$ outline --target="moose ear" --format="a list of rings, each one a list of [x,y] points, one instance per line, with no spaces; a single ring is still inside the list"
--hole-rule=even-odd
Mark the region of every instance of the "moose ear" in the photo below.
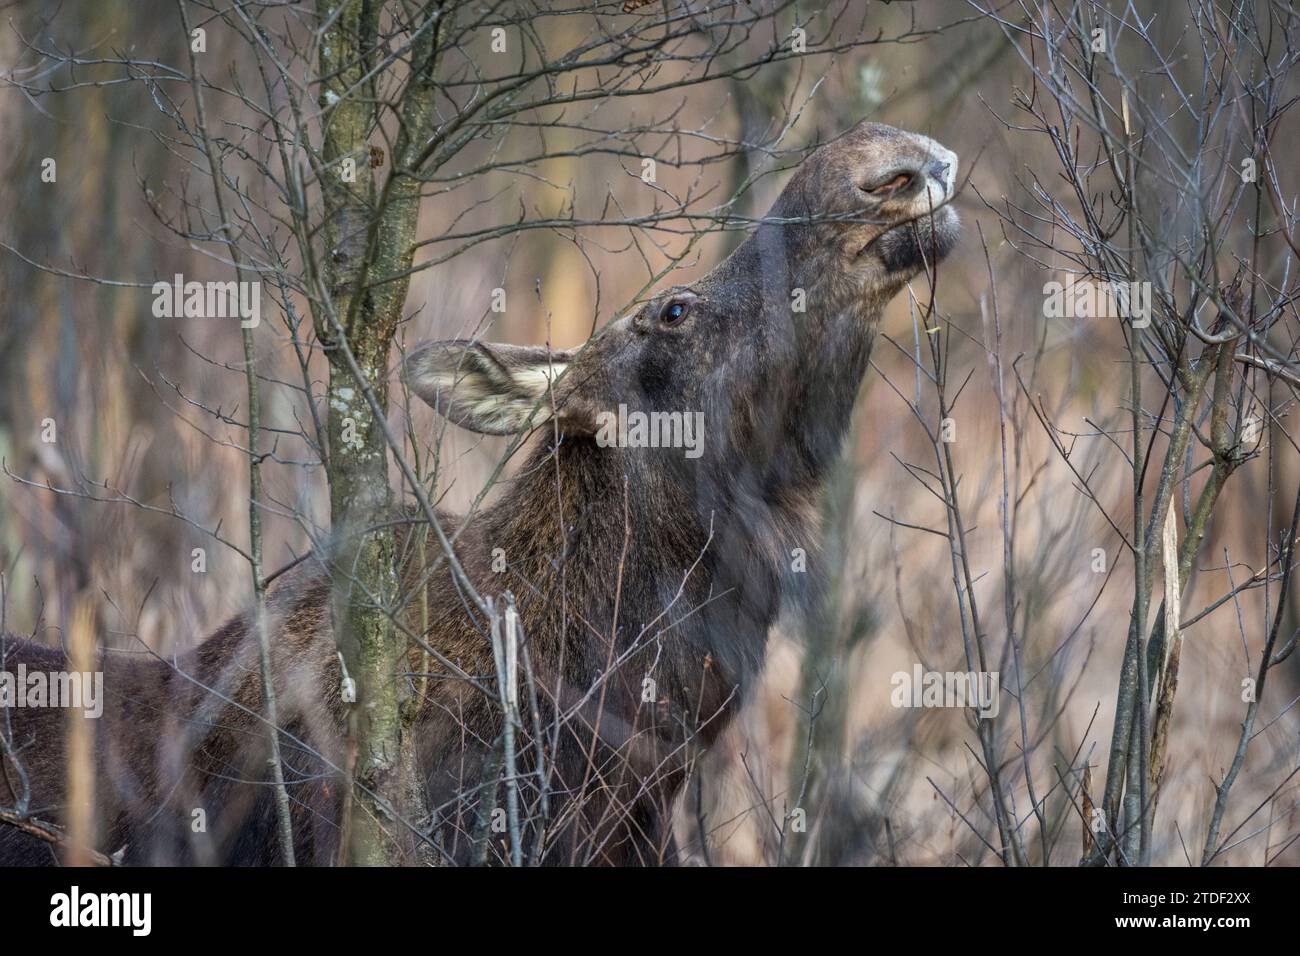
[[[575,353],[544,348],[482,343],[464,339],[425,344],[410,354],[403,364],[403,379],[415,394],[455,424],[483,434],[508,435],[539,426],[550,419],[560,397],[558,391],[552,394],[552,385],[572,362]]]

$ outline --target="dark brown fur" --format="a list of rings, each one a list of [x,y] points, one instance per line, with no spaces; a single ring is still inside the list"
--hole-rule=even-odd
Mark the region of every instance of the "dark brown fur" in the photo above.
[[[865,123],[811,156],[794,175],[765,223],[713,273],[686,288],[672,289],[606,328],[581,351],[558,353],[479,343],[437,343],[412,353],[404,373],[412,389],[460,425],[505,434],[544,424],[542,440],[501,501],[462,527],[456,551],[481,594],[515,593],[537,691],[549,772],[546,831],[526,826],[527,852],[548,863],[671,863],[670,810],[694,756],[724,729],[762,665],[767,631],[784,605],[804,601],[817,572],[792,570],[792,549],[817,556],[817,499],[846,431],[881,309],[909,277],[952,245],[957,225],[949,207],[929,214],[952,196],[956,158],[925,137]],[[95,723],[101,848],[136,862],[273,863],[280,858],[267,774],[256,647],[246,619],[230,622],[175,663],[111,652],[104,659],[107,712]],[[275,582],[268,606],[298,860],[326,864],[337,857],[346,758],[328,574],[319,565],[298,567]],[[458,861],[471,859],[478,795],[502,721],[490,697],[415,653],[410,681],[419,764],[441,852]],[[492,689],[496,674],[483,620],[469,609],[444,562],[426,577],[435,541],[414,522],[400,535],[407,585],[428,600],[412,602],[405,618],[439,653]],[[44,819],[58,819],[64,792],[64,711],[14,710],[13,738],[31,782],[30,809]],[[704,413],[702,456],[688,459],[681,449],[602,448],[595,440],[598,414],[623,405],[632,410]],[[47,863],[55,858],[48,844],[0,824],[0,862]],[[63,654],[9,637],[0,667],[60,668]],[[520,783],[529,820],[539,819],[537,775]],[[15,768],[5,761],[0,807],[19,800]],[[526,733],[519,743],[521,773],[534,770],[534,742]],[[663,321],[674,301],[690,308],[680,325]],[[492,549],[506,551],[507,573],[492,572]],[[196,807],[209,816],[205,835],[191,832]],[[790,309],[795,289],[806,290],[806,312]],[[647,676],[655,699],[642,701]]]

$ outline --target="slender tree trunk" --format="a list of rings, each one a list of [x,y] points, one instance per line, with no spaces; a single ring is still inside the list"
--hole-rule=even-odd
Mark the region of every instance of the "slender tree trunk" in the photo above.
[[[408,279],[385,281],[410,267],[419,210],[419,181],[405,175],[433,122],[431,74],[438,29],[425,26],[411,52],[415,69],[402,96],[403,129],[394,144],[391,168],[382,162],[372,166],[371,145],[381,143],[368,52],[376,48],[377,8],[361,0],[321,0],[318,9],[325,29],[320,52],[324,156],[325,248],[321,257],[329,300],[317,310],[317,332],[331,363],[327,397],[331,515],[334,538],[334,625],[348,673],[358,685],[349,731],[356,748],[355,785],[346,859],[355,865],[384,865],[411,861],[405,828],[391,826],[395,813],[418,825],[426,814],[409,739],[411,708],[404,708],[407,645],[388,615],[398,600],[399,578],[393,529],[380,527],[392,507],[385,437],[346,358],[350,353],[381,408],[387,408],[389,353],[407,294]],[[430,6],[425,15],[437,18],[438,10]]]

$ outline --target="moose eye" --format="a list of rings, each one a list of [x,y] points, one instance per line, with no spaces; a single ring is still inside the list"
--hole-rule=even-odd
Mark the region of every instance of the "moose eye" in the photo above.
[[[888,195],[909,185],[912,181],[913,177],[911,173],[901,173],[889,181],[874,187],[869,188],[865,191],[873,195]]]
[[[690,311],[690,303],[686,301],[675,300],[666,304],[660,312],[660,323],[666,326],[674,326],[680,324]]]

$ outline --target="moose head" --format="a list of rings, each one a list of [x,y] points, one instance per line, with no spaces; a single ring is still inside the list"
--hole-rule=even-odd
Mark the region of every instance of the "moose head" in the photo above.
[[[550,423],[565,442],[598,444],[614,469],[650,480],[665,476],[689,489],[694,512],[705,520],[728,502],[812,491],[839,448],[882,310],[906,282],[947,254],[956,240],[959,219],[951,207],[958,167],[955,154],[925,136],[864,122],[833,142],[818,149],[800,166],[754,234],[711,273],[695,282],[666,289],[601,330],[579,349],[562,350],[458,340],[427,344],[406,360],[405,376],[414,392],[456,424],[484,434],[513,434]],[[696,443],[683,454],[632,446],[612,429],[639,412],[648,422],[652,446]]]

